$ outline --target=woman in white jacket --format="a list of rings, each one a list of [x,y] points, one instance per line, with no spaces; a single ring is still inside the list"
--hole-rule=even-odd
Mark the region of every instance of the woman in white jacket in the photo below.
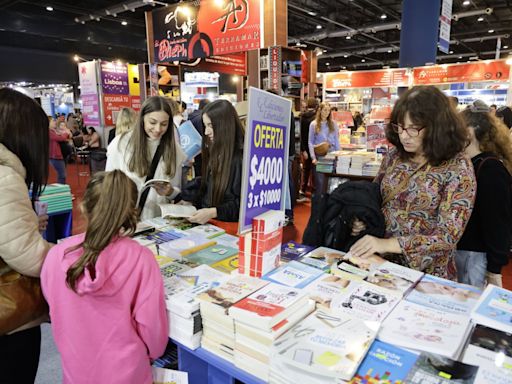
[[[146,99],[141,108],[136,125],[133,130],[116,137],[108,147],[106,171],[118,169],[126,173],[136,184],[139,192],[139,199],[143,192],[142,188],[147,178],[155,153],[160,152],[161,156],[152,179],[163,179],[169,181],[170,185],[157,185],[150,190],[141,213],[141,219],[153,218],[161,215],[159,204],[170,202],[180,194],[182,174],[182,164],[186,158],[178,142],[173,128],[172,111],[167,99],[157,96]]]
[[[35,277],[39,277],[43,261],[50,247],[40,234],[40,230],[46,228],[47,216],[40,221],[33,208],[33,203],[46,183],[48,174],[49,144],[48,117],[38,104],[30,98],[9,88],[0,89],[0,265],[0,278],[7,271],[14,270],[24,275]],[[5,335],[0,335],[0,383],[34,383],[39,360],[41,334],[40,329],[41,318],[32,321]],[[31,185],[33,192],[31,203],[28,190]]]

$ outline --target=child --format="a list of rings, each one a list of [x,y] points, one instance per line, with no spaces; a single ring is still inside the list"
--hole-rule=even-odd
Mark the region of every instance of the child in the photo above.
[[[111,172],[101,172],[94,175],[88,184],[81,207],[88,221],[86,233],[67,239],[53,248],[46,258],[41,275],[41,286],[49,305],[54,338],[62,359],[63,383],[135,383],[148,384],[153,382],[150,361],[163,354],[168,340],[168,328],[162,279],[156,260],[149,250],[128,237],[136,228],[137,187],[122,171],[116,170]]]

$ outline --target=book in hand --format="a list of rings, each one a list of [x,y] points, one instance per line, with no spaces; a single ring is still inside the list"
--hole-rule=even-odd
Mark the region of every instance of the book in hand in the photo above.
[[[187,161],[192,159],[201,152],[202,141],[202,137],[191,122],[192,121],[184,121],[178,128],[179,137],[180,141],[180,145],[187,157]]]
[[[479,368],[476,366],[467,364],[447,358],[447,357],[429,353],[421,353],[404,382],[410,384],[450,384],[454,383],[461,384],[474,384]]]
[[[172,186],[170,180],[162,179],[152,179],[147,181],[142,185],[141,192],[142,193],[145,189],[155,187],[159,187]]]
[[[162,217],[169,218],[188,218],[192,216],[196,213],[197,209],[192,205],[170,204],[160,204],[161,212]]]
[[[512,333],[512,291],[492,285],[488,285],[485,289],[479,300],[473,310],[471,317],[475,323],[480,324],[509,333]]]
[[[327,378],[338,378],[349,381],[353,376],[375,337],[379,324],[364,321],[345,315],[336,315],[328,311],[317,310],[300,322],[277,340],[274,344],[275,352],[274,358],[301,370],[323,376]]]
[[[406,383],[405,379],[419,357],[419,353],[394,346],[394,345],[375,340],[371,346],[366,356],[362,362],[353,378],[349,383],[352,384],[399,384]]]
[[[411,292],[407,295],[406,300],[412,302],[429,307],[442,310],[453,313],[469,315],[471,312],[482,292],[482,290],[476,287],[459,283],[430,275],[424,275]]]
[[[478,366],[479,370],[475,382],[477,384],[492,384],[496,383],[505,384],[512,384],[512,334],[503,332],[481,325],[476,325],[472,333],[462,359],[462,362]]]

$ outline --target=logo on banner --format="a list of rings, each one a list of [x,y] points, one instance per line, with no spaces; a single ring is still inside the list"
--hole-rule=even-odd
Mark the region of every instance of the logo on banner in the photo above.
[[[237,0],[229,0],[223,8],[228,11],[226,13],[212,23],[224,21],[221,32],[225,32],[229,30],[236,30],[244,27],[248,19],[249,15],[249,6],[247,0],[242,0],[237,4]]]
[[[169,24],[172,20],[175,23],[174,28],[174,33],[171,29],[167,31],[167,37],[168,39],[189,34],[190,35],[193,31],[193,27],[197,22],[196,18],[191,13],[188,7],[177,6],[175,10],[170,12],[165,18],[165,24]]]

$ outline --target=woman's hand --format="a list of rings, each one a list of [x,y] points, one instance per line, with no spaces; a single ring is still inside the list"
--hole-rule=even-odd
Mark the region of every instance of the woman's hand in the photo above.
[[[189,221],[193,223],[204,224],[210,220],[217,217],[217,209],[215,208],[202,208],[204,209],[199,209],[194,215],[188,218]]]
[[[352,256],[347,259],[352,263],[356,265],[360,268],[366,270],[370,270],[373,266],[378,265],[376,266],[380,265],[386,261],[385,259],[377,255],[372,255],[367,258],[364,258]]]
[[[167,196],[171,195],[174,190],[174,189],[170,183],[154,183],[152,186],[152,188],[154,188],[158,195],[163,196]]]
[[[313,165],[316,165],[317,163],[317,159],[313,159],[312,162]]]
[[[350,252],[353,256],[361,258],[367,258],[375,254],[392,253],[401,253],[401,249],[397,239],[395,238],[385,239],[381,239],[370,235],[366,235],[359,240],[350,248]]]
[[[49,217],[47,214],[42,215],[38,216],[38,227],[40,232],[42,232],[46,231],[48,223]]]
[[[365,223],[357,218],[356,217],[353,221],[352,226],[351,236],[357,236],[362,232],[366,230],[366,226]]]

